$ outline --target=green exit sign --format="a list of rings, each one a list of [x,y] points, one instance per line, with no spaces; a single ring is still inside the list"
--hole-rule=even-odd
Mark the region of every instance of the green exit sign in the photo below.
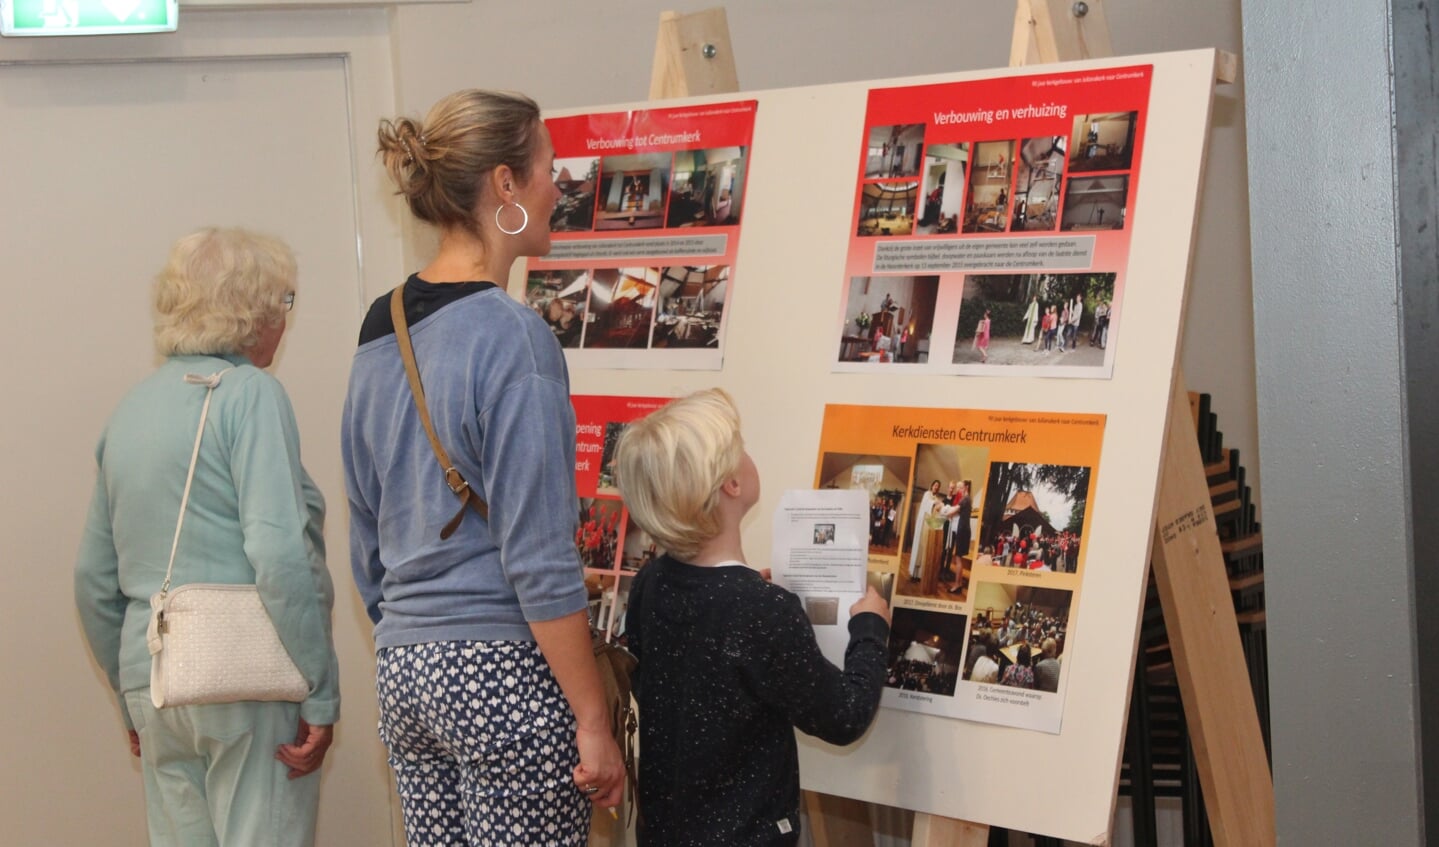
[[[0,0],[0,36],[52,36],[126,34],[176,31],[178,15],[178,0]]]

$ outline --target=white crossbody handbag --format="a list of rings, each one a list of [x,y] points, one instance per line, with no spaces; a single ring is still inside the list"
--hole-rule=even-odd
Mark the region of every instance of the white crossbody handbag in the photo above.
[[[188,584],[169,590],[175,559],[211,398],[227,368],[209,376],[186,374],[187,383],[207,386],[176,526],[166,576],[160,591],[151,597],[152,614],[147,631],[148,648],[152,656],[151,683],[152,700],[156,708],[245,701],[304,701],[310,688],[280,641],[254,584]]]

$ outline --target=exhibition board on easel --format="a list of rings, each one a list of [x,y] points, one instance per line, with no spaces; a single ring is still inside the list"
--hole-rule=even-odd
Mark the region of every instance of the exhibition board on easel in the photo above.
[[[830,85],[567,112],[580,145],[626,144],[639,113],[662,115],[661,141],[714,152],[615,162],[619,182],[606,182],[603,155],[589,181],[570,170],[574,191],[592,193],[587,231],[555,239],[583,241],[590,258],[553,259],[517,271],[510,288],[580,340],[567,349],[573,393],[614,399],[577,401],[602,410],[627,397],[649,404],[712,384],[729,389],[743,413],[746,445],[760,469],[764,493],[743,533],[754,566],[771,547],[771,517],[784,488],[855,487],[891,497],[895,517],[869,550],[872,581],[890,584],[896,612],[885,706],[863,740],[844,749],[801,738],[801,783],[808,790],[1085,842],[1104,839],[1110,828],[1176,353],[1212,96],[1215,52],[1201,51]],[[969,660],[980,636],[995,638],[1003,667],[1055,640],[1060,676],[1029,689],[1026,674],[975,673]],[[929,553],[957,546],[915,531],[938,520],[922,513],[967,481],[970,534],[948,568]],[[753,126],[698,131],[673,122],[737,116]],[[695,250],[630,263],[625,239],[640,250]],[[583,265],[609,253],[614,274]],[[626,526],[626,519],[596,515],[597,526]],[[583,114],[626,116],[586,124]],[[715,206],[727,186],[731,206]]]

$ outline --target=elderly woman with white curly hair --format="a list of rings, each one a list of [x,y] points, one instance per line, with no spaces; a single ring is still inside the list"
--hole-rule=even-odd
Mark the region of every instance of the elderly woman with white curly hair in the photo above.
[[[297,268],[290,249],[276,239],[236,229],[205,229],[178,240],[155,286],[155,341],[165,361],[124,397],[107,422],[96,449],[98,474],[75,571],[75,598],[89,648],[117,696],[132,754],[141,757],[151,845],[309,845],[313,844],[321,767],[339,710],[338,672],[331,631],[333,588],[324,560],[323,499],[301,464],[296,421],[286,391],[265,369],[272,363],[294,301]],[[151,599],[165,579],[208,381],[216,384],[203,430],[175,558],[174,583],[253,583],[282,643],[310,688],[303,702],[239,702],[157,708],[152,701],[147,629]]]

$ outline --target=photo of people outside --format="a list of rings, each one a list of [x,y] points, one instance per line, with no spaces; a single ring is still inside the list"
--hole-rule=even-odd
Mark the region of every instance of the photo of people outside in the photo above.
[[[969,682],[998,685],[1053,693],[1058,692],[1073,591],[987,582],[976,585],[971,629],[964,661],[963,679]]]
[[[953,356],[954,364],[982,364],[1002,366],[1102,367],[1113,330],[1115,273],[1108,273],[1061,274],[971,275],[965,276]]]
[[[1080,569],[1084,528],[1092,474],[1090,467],[1012,462],[994,462],[989,469],[979,540],[980,564],[1059,573],[1077,573]]]

